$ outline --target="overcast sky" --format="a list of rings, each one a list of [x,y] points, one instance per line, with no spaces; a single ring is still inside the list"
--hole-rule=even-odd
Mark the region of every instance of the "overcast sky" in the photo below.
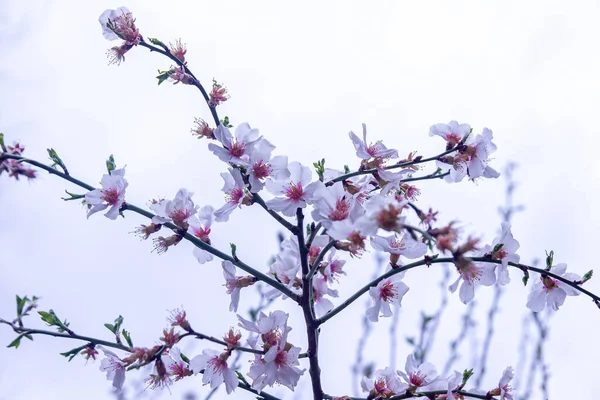
[[[203,100],[193,87],[156,84],[157,69],[168,69],[169,61],[140,47],[129,52],[122,66],[107,66],[106,50],[117,43],[104,40],[97,18],[106,9],[126,5],[135,15],[141,34],[169,43],[180,37],[187,45],[189,67],[207,87],[213,77],[227,86],[232,98],[218,110],[235,124],[248,122],[278,147],[275,152],[307,165],[325,156],[328,166],[359,165],[347,132],[367,123],[370,139],[380,139],[404,155],[415,150],[428,157],[444,149],[441,139],[428,137],[429,125],[452,120],[469,123],[477,134],[485,127],[492,129],[498,149],[492,165],[499,170],[510,161],[518,163],[516,200],[527,208],[515,217],[512,233],[521,244],[521,260],[526,263],[544,257],[544,250],[555,250],[555,259],[581,275],[594,267],[600,214],[593,205],[600,194],[597,110],[600,105],[599,6],[595,1],[413,2],[306,1],[297,3],[270,1],[131,1],[128,5],[105,1],[4,1],[0,10],[1,79],[0,128],[9,143],[19,139],[26,147],[26,156],[44,161],[47,147],[56,149],[73,175],[93,185],[101,180],[107,156],[114,153],[118,166],[127,165],[127,200],[142,207],[151,197],[173,197],[181,186],[195,193],[195,202],[220,208],[223,164],[189,133],[194,117],[210,118]],[[14,317],[14,294],[42,296],[40,310],[53,309],[83,335],[111,338],[103,324],[122,314],[136,344],[150,347],[159,339],[169,309],[184,306],[195,329],[218,337],[237,321],[228,308],[219,262],[199,266],[186,242],[159,257],[129,232],[146,220],[132,213],[113,222],[99,215],[87,220],[81,204],[61,201],[65,189],[82,194],[81,190],[44,172],[32,183],[0,179],[0,317]],[[110,399],[110,384],[97,367],[78,358],[68,364],[59,354],[80,344],[36,336],[35,343],[24,342],[19,350],[0,348],[0,399]],[[596,397],[600,387],[596,374],[600,348],[594,341],[600,325],[600,314],[588,297],[569,298],[552,320],[546,356],[549,365],[551,399]],[[496,211],[503,200],[504,180],[451,184],[439,181],[422,183],[421,208],[438,208],[443,221],[460,220],[466,231],[492,241],[501,223]],[[366,297],[322,327],[321,348],[324,389],[330,394],[351,394],[350,372]],[[212,238],[215,246],[226,250],[231,242],[237,243],[240,258],[262,270],[277,249],[277,225],[255,206],[234,212],[229,223],[214,226]],[[484,388],[493,388],[507,365],[518,367],[518,345],[527,292],[513,270],[512,281],[501,307]],[[404,280],[412,288],[404,299],[399,329],[400,340],[417,332],[419,311],[435,312],[439,299],[440,268],[410,272]],[[453,294],[431,360],[441,369],[448,355],[448,342],[457,335],[464,306]],[[348,276],[340,286],[340,302],[363,284],[375,266],[369,255],[348,265]],[[391,362],[387,351],[389,320],[382,320],[367,348],[368,357],[381,369]],[[281,304],[291,314],[292,343],[304,347],[302,316],[288,304]],[[207,394],[199,376],[172,387],[172,398],[178,399],[189,390]],[[478,341],[482,341],[489,291],[478,293]],[[459,370],[472,367],[472,352],[465,348],[455,366]],[[194,355],[210,344],[187,342],[182,347]],[[401,343],[396,362],[400,369],[410,349]],[[0,344],[9,344],[15,334],[0,327]],[[242,303],[256,304],[252,290],[242,291]],[[600,283],[595,277],[586,288],[600,294]],[[301,386],[297,399],[308,395],[307,386]],[[27,325],[44,326],[32,316]],[[238,389],[238,398],[252,398]],[[278,390],[287,399],[290,391]]]

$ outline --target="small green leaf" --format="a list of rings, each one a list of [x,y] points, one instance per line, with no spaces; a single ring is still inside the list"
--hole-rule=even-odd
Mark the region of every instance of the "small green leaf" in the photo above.
[[[166,50],[169,48],[163,43],[163,42],[156,38],[148,38],[148,39],[152,44],[157,45],[161,47]]]
[[[126,341],[130,347],[133,347],[133,343],[131,337],[130,338],[130,333],[124,329],[122,330],[122,334]]]
[[[66,190],[65,191],[70,197],[65,198],[65,197],[60,198],[63,199],[65,201],[77,200],[82,198],[86,198],[84,194],[77,194],[71,193]]]
[[[554,251],[553,253],[552,249],[549,253],[547,251],[546,253],[547,257],[546,258],[546,270],[550,270],[553,264]]]
[[[499,251],[504,245],[503,243],[500,243],[496,245],[495,246],[493,249],[493,253],[495,253]]]
[[[221,124],[226,127],[229,128],[233,127],[234,126],[230,124],[230,120],[228,116],[225,116],[221,121],[220,119]]]
[[[2,133],[0,133],[0,148],[1,146],[4,151],[5,142],[4,144],[4,134]]]
[[[462,379],[461,387],[464,387],[468,381],[473,375],[474,374],[473,369],[468,369],[470,370],[464,370],[463,375],[463,381]]]
[[[51,326],[55,325],[55,318],[51,313],[43,311],[39,311],[38,313],[41,317],[41,319],[49,325]]]
[[[24,336],[20,335],[7,346],[8,348],[13,347],[16,349],[20,346],[21,338]]]
[[[114,334],[116,330],[115,329],[114,325],[107,323],[105,323],[104,326],[110,331]]]
[[[590,270],[583,276],[581,284],[582,283],[584,283],[591,279],[593,275],[593,270]]]
[[[158,79],[158,85],[162,84],[165,81],[169,78],[172,72],[171,70],[163,71],[158,70],[159,74],[156,78]]]
[[[237,247],[234,243],[230,243],[231,253],[233,258],[236,259],[237,259],[237,253],[236,255]]]
[[[64,171],[65,167],[65,166],[62,160],[58,155],[56,151],[52,148],[48,148],[47,151],[50,159],[53,163],[50,167],[55,168],[59,165]]]
[[[349,174],[350,173],[350,169],[348,165],[344,165],[344,172],[345,174]]]
[[[114,170],[116,169],[116,165],[115,163],[114,156],[111,154],[107,160],[106,162],[106,166],[109,174]]]
[[[70,358],[68,360],[69,362],[83,350],[87,348],[89,344],[85,344],[85,345],[72,349],[66,352],[60,353],[62,356]]]
[[[183,361],[189,364],[190,360],[185,354],[181,353],[180,352],[180,356],[182,360]]]

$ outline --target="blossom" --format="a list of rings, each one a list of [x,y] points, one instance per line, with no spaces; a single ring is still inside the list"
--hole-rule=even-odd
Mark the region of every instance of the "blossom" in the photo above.
[[[284,249],[275,257],[275,261],[270,266],[270,273],[276,277],[279,282],[296,292],[300,292],[300,288],[298,285],[301,281],[297,276],[301,267],[300,254],[288,249]],[[277,297],[282,294],[278,289],[274,288],[269,293],[268,297],[271,298]]]
[[[281,341],[284,334],[286,334],[291,328],[287,326],[287,322],[289,315],[280,310],[275,310],[267,315],[262,312],[261,311],[256,322],[249,321],[238,315],[239,326],[251,332],[258,334],[262,344],[260,347],[256,342],[250,343],[253,348],[262,348],[263,350],[267,350]]]
[[[455,121],[451,121],[447,124],[440,123],[430,126],[429,136],[432,136],[436,135],[442,137],[447,143],[447,148],[450,149],[454,147],[460,143],[466,136],[470,134],[471,128],[469,124],[459,124]]]
[[[315,275],[312,280],[313,288],[313,295],[315,311],[317,317],[321,317],[333,309],[334,305],[330,300],[324,297],[327,295],[333,297],[338,297],[338,291],[329,288],[327,280],[320,276]]]
[[[193,76],[186,72],[184,66],[179,66],[177,67],[173,67],[168,71],[169,75],[169,81],[173,82],[174,85],[181,82],[186,85],[192,85],[196,83],[196,81]]]
[[[498,282],[502,285],[507,285],[510,281],[508,270],[508,262],[519,263],[521,257],[515,253],[521,245],[512,236],[510,223],[503,222],[501,226],[502,230],[500,236],[494,239],[491,247],[488,246],[482,250],[493,259],[497,260],[501,260],[501,264],[498,264],[496,268],[497,278]]]
[[[199,138],[205,137],[211,139],[215,139],[214,133],[214,129],[210,127],[210,126],[207,122],[200,118],[194,118],[194,124],[196,124],[195,128],[191,129],[192,134],[197,136]]]
[[[137,45],[141,40],[141,36],[138,29],[135,25],[135,20],[133,17],[131,12],[125,7],[121,7],[115,10],[110,9],[103,12],[99,18],[99,21],[102,27],[103,36],[108,40],[113,40],[122,39],[129,45]]]
[[[168,374],[174,378],[175,382],[184,378],[184,377],[192,375],[192,372],[189,368],[188,363],[182,360],[181,354],[181,350],[177,347],[173,347],[162,354],[161,359],[165,367]]]
[[[390,259],[395,265],[398,261],[398,257],[401,255],[410,259],[420,258],[426,254],[427,250],[427,245],[412,238],[410,234],[404,233],[400,235],[396,234],[387,237],[379,236],[375,236],[371,238],[371,245],[376,250],[387,252],[391,255]]]
[[[95,346],[104,352],[105,358],[101,361],[100,370],[106,373],[107,380],[111,380],[114,388],[120,391],[121,390],[125,380],[125,369],[126,363],[121,360],[116,354],[108,350],[101,346]]]
[[[535,283],[533,289],[528,296],[526,306],[534,312],[540,312],[547,306],[556,311],[564,302],[567,296],[576,296],[580,294],[579,291],[565,283],[547,275],[542,274],[539,281]],[[581,281],[581,277],[573,273],[566,273],[567,264],[562,263],[551,267],[549,271],[550,272],[572,282]]]
[[[119,210],[125,201],[125,193],[128,183],[124,178],[125,168],[112,170],[109,174],[104,174],[101,181],[102,189],[93,190],[85,194],[85,203],[92,208],[87,213],[88,218],[95,213],[110,207],[109,211],[105,215],[108,219],[115,220],[119,214]]]
[[[229,169],[229,174],[225,173],[221,173],[224,183],[222,190],[226,195],[226,204],[214,212],[215,220],[218,222],[224,222],[228,221],[230,215],[236,207],[241,207],[241,205],[247,203],[246,196],[246,186],[239,170],[232,168]]]
[[[435,367],[430,362],[425,362],[419,365],[418,366],[412,353],[407,356],[405,367],[406,372],[398,371],[397,372],[410,386],[410,390],[414,392],[417,391],[442,390],[447,387],[447,382],[443,379],[438,377]]]
[[[231,294],[231,301],[229,309],[230,311],[237,312],[241,288],[247,287],[254,284],[256,282],[256,278],[252,276],[239,277],[235,276],[236,269],[232,262],[226,260],[222,262],[223,273],[226,281],[227,294]]]
[[[209,102],[209,106],[213,108],[219,105],[223,102],[228,100],[230,98],[227,94],[227,88],[220,84],[213,78],[213,86],[211,91],[209,95],[210,99]]]
[[[293,391],[305,369],[298,369],[299,362],[298,359],[301,349],[292,345],[287,342],[287,335],[290,329],[284,325],[281,333],[271,337],[268,349],[263,356],[257,354],[248,374],[253,380],[252,387],[259,392],[266,386],[273,386],[276,382],[287,387]],[[287,313],[284,318],[287,322]]]
[[[211,229],[213,214],[214,210],[212,206],[204,206],[199,211],[197,216],[193,216],[188,220],[190,233],[203,242],[209,245],[211,244],[209,236]],[[198,247],[194,247],[193,254],[200,264],[213,260],[213,255],[205,250]]]
[[[380,315],[384,317],[388,317],[392,315],[390,304],[394,304],[400,306],[403,296],[408,292],[409,288],[405,283],[400,281],[404,277],[404,272],[402,272],[392,276],[392,277],[381,280],[376,287],[371,287],[369,290],[369,295],[374,299],[374,304],[366,310],[366,314],[370,321],[377,322]]]
[[[30,179],[36,178],[36,171],[26,166],[26,164],[14,159],[6,159],[0,162],[0,176],[5,171],[7,172],[9,177],[13,177],[18,181],[20,176],[24,176]],[[3,153],[11,155],[21,156],[24,150],[24,147],[18,143],[14,143],[13,146],[7,145],[5,148],[1,133],[0,135],[0,153]]]
[[[356,150],[356,155],[363,160],[367,160],[373,158],[380,162],[385,159],[394,158],[398,158],[398,154],[396,150],[392,149],[387,149],[385,145],[380,141],[378,141],[373,144],[368,144],[366,138],[367,133],[366,128],[366,124],[362,123],[363,133],[363,140],[359,139],[357,135],[350,131],[349,136]]]
[[[317,186],[309,184],[312,178],[311,170],[297,162],[291,162],[288,166],[290,173],[289,178],[285,180],[269,181],[266,184],[267,190],[276,196],[283,195],[283,197],[277,197],[266,202],[267,206],[274,211],[280,211],[286,216],[294,216],[297,208],[305,208],[308,200]]]
[[[174,56],[183,63],[185,63],[185,55],[187,51],[184,44],[181,41],[181,39],[177,39],[174,45],[170,43],[169,47],[170,49],[171,54]]]
[[[392,397],[399,394],[403,394],[409,387],[408,385],[401,381],[395,371],[391,367],[387,367],[383,370],[380,369],[375,372],[375,377],[372,379],[365,377],[362,378],[361,385],[362,390],[369,393],[368,399],[383,399]]]
[[[287,156],[276,156],[271,159],[271,153],[276,147],[265,139],[260,139],[254,144],[254,149],[250,156],[250,164],[248,168],[248,178],[251,188],[251,193],[258,193],[264,186],[264,182],[268,177],[276,180],[281,180],[289,178],[290,172],[287,167],[288,161]]]
[[[490,396],[500,396],[500,400],[513,400],[513,388],[508,385],[511,380],[513,379],[514,375],[513,368],[509,366],[505,369],[501,378],[499,381],[498,387],[489,391],[488,394]]]
[[[365,204],[365,215],[358,220],[357,223],[363,233],[370,235],[374,235],[379,228],[388,231],[400,231],[403,227],[405,218],[401,213],[407,205],[407,201],[399,201],[393,196],[376,196],[369,199]]]
[[[188,229],[189,226],[188,221],[196,212],[199,206],[195,205],[191,198],[193,194],[192,192],[188,192],[186,188],[181,188],[177,193],[174,199],[167,201],[163,199],[151,203],[150,208],[157,214],[152,218],[152,222],[156,224],[160,224],[172,221],[177,226],[182,229]]]
[[[202,355],[196,356],[190,360],[190,367],[194,374],[197,374],[204,369],[202,381],[204,385],[211,383],[210,384],[211,389],[217,388],[220,384],[225,383],[226,391],[228,394],[235,390],[239,383],[237,375],[233,369],[228,366],[227,359],[229,356],[229,351],[221,354],[214,350],[204,349]]]
[[[462,282],[459,292],[459,297],[464,304],[469,303],[474,297],[474,289],[476,285],[492,286],[496,282],[495,270],[495,266],[485,263],[474,263],[462,258],[459,262],[456,262],[457,269],[460,275],[454,283],[448,288],[453,294],[456,290],[461,280]]]
[[[213,133],[215,137],[224,147],[219,146],[213,143],[208,144],[208,148],[220,159],[225,162],[240,166],[248,167],[250,164],[250,156],[252,153],[254,144],[259,140],[259,133],[258,129],[253,129],[246,123],[239,124],[235,131],[235,139],[227,127],[221,124],[215,129]]]
[[[333,221],[341,221],[351,217],[355,219],[364,212],[359,206],[353,195],[345,191],[342,182],[337,182],[330,186],[326,186],[320,182],[315,183],[316,188],[313,194],[311,201],[314,205],[312,216],[315,222],[321,222],[325,228],[331,227]]]

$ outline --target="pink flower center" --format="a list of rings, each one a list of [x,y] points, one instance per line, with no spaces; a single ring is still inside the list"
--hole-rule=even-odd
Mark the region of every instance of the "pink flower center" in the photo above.
[[[382,209],[377,216],[376,220],[377,220],[379,227],[385,230],[392,231],[396,229],[398,220],[401,214],[402,208],[396,208],[391,204],[386,208]]]
[[[473,263],[469,262],[466,266],[462,267],[460,272],[464,280],[469,283],[472,284],[480,279],[481,275],[481,270],[474,265]]]
[[[236,203],[236,204],[240,203],[240,201],[244,196],[244,191],[240,188],[236,187],[231,190],[231,191],[228,196],[226,196],[227,201],[231,203]]]
[[[119,199],[119,193],[117,189],[115,188],[112,188],[108,189],[103,189],[102,192],[102,199],[108,203],[110,205],[114,205],[118,203]]]
[[[263,163],[262,159],[261,161],[255,162],[252,168],[254,176],[258,179],[263,179],[270,176],[272,172],[272,167],[267,163]]]
[[[277,367],[279,368],[284,367],[288,365],[288,353],[285,351],[280,351],[275,358],[274,362]]]
[[[222,374],[227,368],[227,363],[218,356],[213,356],[207,363],[208,367],[212,368],[214,372],[218,374]]]
[[[210,243],[209,235],[211,231],[212,230],[208,227],[204,227],[206,228],[193,229],[193,233],[197,238],[206,243]]]
[[[391,301],[395,298],[397,297],[397,290],[394,284],[389,281],[386,281],[382,286],[380,289],[380,297],[383,301],[387,302]]]
[[[461,137],[454,133],[449,133],[444,136],[444,139],[453,146],[457,145],[461,140]]]
[[[392,242],[391,240],[390,246],[391,248],[396,249],[402,250],[403,249],[406,247],[405,243],[401,240],[393,240]]]
[[[236,142],[238,141],[234,142],[229,150],[229,153],[234,157],[241,158],[245,153],[245,143],[243,142]]]
[[[349,217],[350,204],[345,198],[341,197],[336,200],[336,206],[334,210],[332,210],[328,218],[333,221],[340,221],[345,219]]]
[[[190,214],[189,210],[176,209],[168,216],[175,222],[182,222],[189,218]]]
[[[557,282],[556,280],[548,276],[542,276],[541,278],[543,285],[546,290],[546,292],[550,292],[553,289],[557,287],[558,287]]]
[[[425,381],[426,376],[422,375],[419,370],[410,374],[409,375],[409,380],[411,384],[411,385],[419,387],[423,385]]]
[[[289,187],[286,190],[286,191],[285,195],[291,200],[304,200],[303,197],[305,193],[302,187],[302,183],[290,183]]]

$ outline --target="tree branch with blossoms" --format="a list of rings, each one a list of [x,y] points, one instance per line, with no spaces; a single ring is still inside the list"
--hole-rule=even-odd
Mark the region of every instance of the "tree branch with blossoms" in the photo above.
[[[106,326],[115,337],[114,342],[78,335],[51,310],[39,316],[57,332],[23,327],[22,318],[34,308],[35,300],[17,297],[17,317],[14,322],[0,320],[19,335],[8,347],[19,347],[22,338],[32,339],[34,335],[46,335],[88,342],[62,355],[95,358],[98,348],[106,355],[100,366],[116,389],[122,388],[127,371],[146,365],[154,366],[147,379],[151,388],[164,388],[179,380],[202,373],[202,383],[214,389],[224,383],[228,395],[239,387],[266,399],[276,398],[262,390],[279,384],[294,392],[304,374],[300,360],[307,357],[312,399],[335,398],[325,394],[318,340],[323,325],[367,292],[372,299],[365,316],[371,323],[393,315],[392,306],[399,307],[410,287],[403,280],[405,272],[417,267],[447,264],[455,266],[458,276],[448,289],[458,294],[465,305],[473,300],[476,287],[510,283],[509,267],[520,269],[526,286],[532,271],[540,275],[528,297],[526,306],[533,311],[560,308],[567,296],[588,295],[600,308],[600,298],[581,286],[593,276],[591,271],[582,276],[566,272],[566,264],[553,264],[554,252],[547,253],[545,269],[520,264],[518,241],[514,240],[509,223],[501,224],[501,235],[483,247],[475,236],[464,238],[455,223],[435,225],[437,212],[430,207],[426,214],[415,204],[421,190],[411,183],[440,178],[449,183],[497,178],[500,174],[490,166],[490,155],[496,150],[491,129],[485,128],[477,135],[468,124],[453,121],[431,125],[428,135],[443,138],[446,147],[436,156],[423,158],[413,151],[401,160],[398,150],[386,147],[381,141],[369,142],[364,123],[361,138],[350,130],[348,135],[359,161],[356,171],[325,168],[325,158],[313,164],[317,179],[310,168],[297,161],[289,161],[286,155],[271,155],[277,147],[247,123],[239,123],[233,131],[228,117],[220,119],[216,109],[229,98],[226,87],[214,80],[209,92],[191,71],[185,60],[187,50],[179,40],[168,46],[158,39],[144,39],[131,12],[123,7],[105,11],[100,18],[104,38],[123,42],[109,50],[110,63],[121,64],[128,52],[139,46],[163,55],[176,64],[158,73],[158,84],[166,82],[197,87],[206,103],[215,127],[198,117],[191,133],[210,142],[206,148],[222,162],[224,204],[218,208],[196,205],[191,192],[182,187],[172,199],[161,198],[149,200],[148,211],[124,200],[130,183],[125,179],[125,168],[118,168],[111,155],[98,189],[73,177],[54,148],[48,150],[52,166],[24,157],[22,145],[7,146],[0,134],[0,176],[5,172],[11,177],[35,179],[37,171],[26,166],[37,167],[89,191],[84,194],[68,193],[66,200],[84,200],[88,218],[101,211],[112,221],[130,211],[151,219],[151,223],[137,227],[134,232],[143,239],[153,238],[154,252],[162,255],[185,239],[194,245],[193,256],[200,265],[220,258],[226,293],[231,296],[229,311],[236,313],[242,291],[260,280],[271,287],[264,296],[273,302],[249,321],[237,314],[238,326],[248,332],[247,347],[241,346],[242,334],[230,328],[222,340],[193,330],[184,312],[175,312],[158,345],[148,348],[134,347],[129,333],[123,329],[121,316]],[[388,367],[376,370],[373,377],[364,376],[360,384],[368,399],[398,399],[421,397],[438,400],[459,397],[512,399],[512,367],[506,368],[496,387],[486,391],[464,390],[473,370],[455,371],[446,377],[438,376],[434,366],[409,353],[404,372]],[[257,204],[287,230],[279,251],[264,272],[241,261],[237,245],[230,243],[230,255],[214,247],[211,235],[218,223],[228,222],[232,212]],[[335,307],[335,302],[348,258],[359,258],[369,250],[390,257],[385,270]],[[289,314],[274,306],[280,297],[302,310],[306,331],[306,352],[289,341]],[[226,347],[221,351],[207,349],[189,359],[175,345],[188,336]],[[235,350],[253,357],[247,372],[234,371],[230,358]],[[436,167],[430,174],[412,176],[429,162]],[[123,359],[102,345],[128,354]],[[167,236],[157,235],[164,227],[172,232]],[[237,267],[250,275],[237,276]]]

